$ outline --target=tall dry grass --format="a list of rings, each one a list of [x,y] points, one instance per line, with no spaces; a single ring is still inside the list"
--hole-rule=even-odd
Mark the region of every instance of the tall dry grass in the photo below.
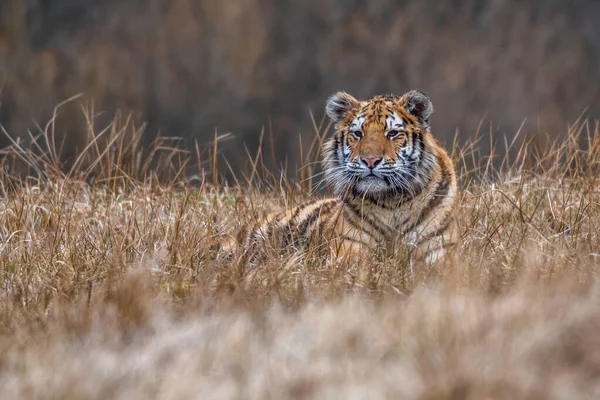
[[[231,132],[247,143],[253,154],[259,146],[260,130],[272,131],[277,149],[274,168],[287,157],[291,166],[300,165],[296,139],[298,132],[309,132],[311,127],[306,115],[307,108],[320,115],[326,98],[338,90],[346,90],[361,99],[385,92],[400,93],[420,88],[432,98],[437,112],[432,122],[436,135],[450,141],[458,130],[463,140],[467,140],[485,115],[487,130],[511,136],[526,119],[526,131],[555,133],[567,121],[573,121],[586,107],[592,115],[599,115],[600,71],[600,4],[595,0],[564,1],[560,0],[469,0],[457,1],[421,0],[371,0],[367,2],[328,0],[195,0],[6,0],[0,3],[0,120],[14,136],[27,137],[27,129],[35,130],[32,119],[49,120],[56,104],[74,93],[82,93],[106,114],[97,117],[109,120],[116,110],[134,111],[139,121],[147,121],[150,134],[184,137],[192,149],[195,137],[203,144],[212,140],[216,127],[220,133]],[[67,135],[64,157],[75,157],[85,144],[78,107],[68,107],[57,121],[57,136]],[[241,146],[222,147],[234,169],[241,169],[238,159],[246,160]],[[482,148],[489,148],[487,134],[481,141]],[[8,143],[0,135],[0,147]]]
[[[433,265],[417,264],[411,269],[403,253],[372,261],[370,278],[361,281],[354,269],[340,269],[302,251],[274,252],[257,267],[212,258],[211,248],[220,235],[252,221],[276,207],[290,206],[306,199],[319,182],[314,163],[327,128],[315,122],[314,146],[302,149],[306,167],[298,171],[298,179],[288,181],[285,174],[263,168],[270,138],[264,137],[265,153],[249,154],[249,172],[235,176],[236,184],[224,185],[215,169],[221,138],[216,138],[210,151],[184,152],[170,141],[159,140],[151,147],[139,145],[142,129],[121,115],[106,127],[96,122],[92,109],[84,109],[82,120],[89,140],[83,150],[72,162],[63,165],[55,143],[52,120],[26,140],[12,139],[12,147],[3,151],[0,179],[0,397],[5,398],[255,398],[552,399],[596,398],[600,393],[598,340],[600,287],[595,277],[600,257],[600,192],[598,185],[600,126],[582,119],[569,128],[565,139],[544,147],[526,138],[498,145],[491,157],[479,153],[476,135],[468,146],[448,145],[461,173],[461,193],[456,214],[462,239],[441,262]],[[189,165],[197,174],[182,174]]]

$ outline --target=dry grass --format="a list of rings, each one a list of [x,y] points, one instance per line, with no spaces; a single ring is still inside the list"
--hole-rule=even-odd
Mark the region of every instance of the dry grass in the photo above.
[[[331,267],[324,260],[294,252],[273,255],[257,268],[211,259],[211,247],[221,233],[255,219],[267,211],[304,200],[317,179],[289,182],[261,171],[261,155],[251,157],[255,168],[239,178],[240,187],[221,187],[215,171],[188,179],[181,173],[190,155],[159,142],[149,149],[138,148],[140,129],[117,118],[105,131],[98,131],[87,117],[89,147],[76,161],[64,167],[52,147],[52,123],[27,145],[17,142],[4,155],[0,191],[0,397],[5,398],[259,398],[548,399],[597,398],[600,394],[600,307],[600,285],[595,278],[600,256],[600,191],[597,179],[600,163],[600,128],[582,121],[570,128],[567,139],[543,149],[527,144],[512,150],[516,161],[495,162],[478,154],[475,144],[453,151],[462,175],[462,193],[457,217],[462,233],[461,243],[437,265],[418,264],[411,273],[404,255],[373,261],[371,279],[358,282],[355,271]],[[29,167],[34,177],[24,178],[12,174],[18,163]],[[305,151],[304,158],[315,157],[315,150]],[[302,174],[316,173],[309,166]],[[199,165],[210,169],[214,162]]]

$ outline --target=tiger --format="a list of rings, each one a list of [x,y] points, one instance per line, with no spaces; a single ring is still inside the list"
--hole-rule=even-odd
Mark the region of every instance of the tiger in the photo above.
[[[326,183],[332,188],[333,196],[313,200],[292,208],[271,213],[262,221],[241,234],[235,243],[227,246],[230,251],[241,246],[247,256],[255,253],[270,240],[275,240],[279,246],[295,245],[301,242],[311,245],[327,245],[332,260],[351,262],[367,261],[378,249],[397,250],[401,244],[411,250],[412,260],[421,259],[431,262],[438,260],[455,241],[456,233],[452,226],[457,194],[457,179],[453,163],[447,153],[436,141],[431,133],[430,118],[434,110],[430,99],[421,91],[413,90],[401,95],[378,95],[362,102],[345,92],[336,92],[326,102],[325,112],[334,125],[334,134],[324,142],[322,164]]]

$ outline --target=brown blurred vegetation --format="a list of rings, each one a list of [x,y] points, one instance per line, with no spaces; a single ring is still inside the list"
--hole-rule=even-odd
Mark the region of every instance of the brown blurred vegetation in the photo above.
[[[132,112],[138,121],[147,121],[150,134],[185,137],[188,143],[208,144],[216,132],[231,132],[254,150],[263,127],[272,132],[280,162],[288,155],[293,167],[297,161],[298,134],[302,132],[309,141],[313,132],[309,109],[319,121],[326,97],[335,90],[346,90],[359,97],[418,88],[430,94],[437,111],[432,124],[437,135],[448,142],[458,129],[462,138],[472,137],[484,117],[483,131],[512,137],[526,118],[525,133],[559,134],[585,110],[593,117],[600,114],[600,3],[594,0],[568,2],[557,0],[406,1],[264,0],[126,0],[6,0],[0,3],[0,121],[12,136],[24,136],[27,130],[47,121],[57,103],[80,92],[87,105],[92,101],[99,120],[114,115],[114,111]],[[66,156],[85,144],[77,103],[63,109],[58,131],[71,135],[65,145]],[[228,142],[225,151],[235,168],[241,166],[243,144]]]

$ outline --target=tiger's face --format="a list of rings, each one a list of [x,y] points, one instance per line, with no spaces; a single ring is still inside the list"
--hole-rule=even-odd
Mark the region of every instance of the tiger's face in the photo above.
[[[413,195],[426,184],[427,172],[435,161],[435,154],[430,154],[431,148],[429,126],[429,118],[433,111],[433,107],[429,99],[421,92],[411,91],[402,96],[387,95],[374,97],[366,101],[359,101],[344,92],[337,93],[327,100],[326,112],[335,124],[335,133],[324,147],[324,164],[326,179],[333,186],[336,193],[342,195],[350,191],[358,195],[378,196],[404,194]]]

